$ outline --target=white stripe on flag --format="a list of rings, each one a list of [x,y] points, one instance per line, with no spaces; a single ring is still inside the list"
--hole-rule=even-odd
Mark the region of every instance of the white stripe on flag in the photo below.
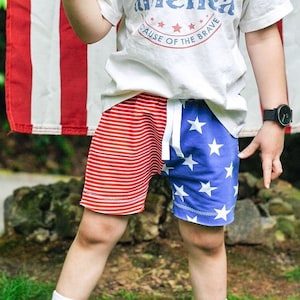
[[[88,86],[87,97],[87,113],[88,135],[92,135],[97,127],[101,112],[101,91],[104,91],[105,87],[109,82],[110,80],[108,76],[104,71],[107,58],[116,48],[116,34],[113,28],[108,35],[104,39],[97,43],[92,45],[88,45],[88,78],[87,82]]]
[[[297,1],[293,1],[294,10],[291,15],[285,18],[283,23],[285,52],[287,69],[287,76],[289,96],[289,100],[290,104],[293,109],[293,114],[294,116],[292,126],[292,132],[300,132],[300,107],[299,103],[300,87],[300,30],[299,32],[300,24],[300,0],[295,0]]]
[[[32,68],[32,92],[31,99],[24,99],[24,101],[31,101],[31,123],[33,127],[33,133],[44,134],[59,134],[63,132],[61,124],[61,92],[67,89],[61,89],[60,56],[60,0],[31,0],[31,33],[30,37]],[[104,69],[106,59],[115,49],[115,27],[108,36],[102,41],[94,45],[88,45],[88,66],[87,99],[82,99],[87,109],[87,117],[88,135],[92,134],[97,126],[102,108],[101,101],[101,96],[109,79]],[[287,71],[289,101],[293,109],[294,117],[291,132],[300,132],[300,103],[299,99],[300,89],[299,79],[300,75],[300,30],[300,0],[292,0],[294,11],[283,20],[283,32]],[[255,80],[248,57],[245,53],[245,58],[248,66],[247,85],[243,95],[247,100],[249,110],[244,129],[240,136],[254,136],[261,125],[261,118],[259,100]],[[27,118],[24,125],[23,114],[18,113],[19,106],[11,107],[11,117],[16,113],[16,118],[12,118],[21,130],[30,127]],[[27,74],[22,74],[23,68],[15,63],[9,72],[17,72],[23,76],[30,76]],[[72,126],[73,115],[69,123],[63,125],[67,128]],[[62,87],[69,87],[70,82],[64,82]],[[72,103],[71,95],[66,101]],[[80,111],[77,115],[81,116],[85,112]],[[25,67],[26,71],[30,69],[30,65]],[[18,28],[21,35],[23,28]],[[243,43],[243,52],[246,53],[245,47]],[[8,42],[13,43],[9,39],[8,33]]]
[[[300,28],[300,0],[294,0],[292,1],[294,8],[292,13],[283,19],[283,37],[286,62],[286,66],[288,86],[288,91],[289,103],[293,110],[293,121],[291,129],[291,132],[300,132],[300,107],[299,102],[300,86],[299,82],[300,72],[299,70],[300,66],[300,33],[298,29]],[[248,70],[246,76],[246,88],[242,94],[247,99],[248,110],[245,127],[240,134],[240,137],[250,136],[254,136],[261,126],[262,120],[261,111],[256,83],[250,62],[246,50],[244,39],[242,35],[241,42],[241,48],[243,51]]]
[[[242,96],[246,99],[247,103],[248,109],[246,120],[246,124],[242,130],[239,135],[241,137],[254,136],[261,125],[262,121],[261,122],[260,104],[258,96],[257,88],[255,79],[249,57],[247,54],[244,35],[241,35],[240,46],[247,66],[246,81],[246,89],[242,92]]]
[[[31,97],[32,116],[31,121],[33,125],[33,133],[44,133],[61,134],[60,117],[60,103],[61,99],[60,90],[60,62],[59,27],[60,5],[60,0],[52,0],[49,6],[49,0],[31,0],[31,48],[32,70],[32,99]]]

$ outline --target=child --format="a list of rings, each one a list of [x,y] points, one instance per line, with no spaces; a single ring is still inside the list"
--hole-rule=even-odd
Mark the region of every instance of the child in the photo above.
[[[112,80],[102,97],[103,113],[90,148],[84,189],[81,202],[85,209],[77,235],[69,251],[52,299],[87,299],[99,280],[110,252],[125,231],[129,215],[142,212],[150,178],[159,172],[168,177],[174,194],[173,213],[178,219],[180,233],[188,250],[189,268],[195,300],[224,300],[226,296],[226,253],[224,243],[224,226],[233,221],[237,194],[239,158],[247,158],[259,149],[261,153],[264,185],[268,188],[272,180],[280,175],[282,171],[280,156],[283,150],[284,128],[291,120],[291,111],[287,104],[287,91],[283,50],[276,23],[293,9],[288,0],[86,0],[63,0],[64,8],[76,34],[84,42],[93,43],[103,38],[113,26],[118,25],[118,50],[108,58],[106,69]],[[237,136],[244,123],[247,104],[240,94],[244,87],[245,65],[238,46],[239,31],[245,32],[247,47],[256,78],[262,107],[265,111],[263,125],[249,146],[239,153]]]

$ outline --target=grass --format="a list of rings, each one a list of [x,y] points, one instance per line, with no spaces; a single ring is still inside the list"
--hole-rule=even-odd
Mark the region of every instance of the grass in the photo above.
[[[228,300],[274,300],[274,298],[273,297],[261,298],[257,298],[250,296],[241,296],[229,295],[228,298]],[[299,300],[299,298],[294,297],[290,297],[286,299],[283,300]]]
[[[0,275],[0,300],[40,300],[45,299],[43,300],[49,299],[54,287],[54,284],[43,283],[32,280],[24,275],[20,275],[15,277],[9,277],[2,272]]]
[[[51,299],[52,292],[54,288],[54,283],[42,283],[38,281],[32,279],[25,275],[21,275],[13,277],[8,276],[4,273],[0,273],[0,300],[44,300]],[[138,300],[159,300],[174,299],[174,297],[169,298],[165,296],[148,296],[134,293],[123,290],[118,292],[115,296],[106,295],[98,296],[91,297],[91,300]],[[271,298],[255,298],[250,295],[237,296],[229,293],[228,300],[274,300]],[[295,268],[295,269],[287,273],[286,276],[289,280],[300,282],[300,268]],[[184,297],[179,295],[175,299],[182,300],[188,300],[192,299],[192,295],[186,296],[186,292]],[[300,298],[290,297],[284,300],[298,300]]]
[[[293,281],[300,282],[300,267],[298,267],[288,272],[288,273],[284,276],[288,279]]]

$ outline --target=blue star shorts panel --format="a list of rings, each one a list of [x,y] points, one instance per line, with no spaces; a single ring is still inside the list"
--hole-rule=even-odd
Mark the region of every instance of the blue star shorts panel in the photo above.
[[[182,109],[180,135],[180,149],[170,146],[170,158],[165,161],[162,174],[168,176],[173,192],[173,212],[176,217],[183,220],[207,226],[224,226],[234,221],[234,210],[236,202],[238,189],[238,171],[239,167],[238,148],[238,140],[229,133],[213,114],[207,106],[204,101],[189,100],[182,104]]]

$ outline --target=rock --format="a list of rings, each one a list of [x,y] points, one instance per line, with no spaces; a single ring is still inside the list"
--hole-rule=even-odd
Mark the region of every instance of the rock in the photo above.
[[[271,187],[270,189],[262,189],[258,191],[257,197],[265,199],[267,202],[273,200],[271,199],[281,198],[284,203],[288,203],[288,205],[285,205],[285,209],[290,209],[286,207],[289,205],[292,207],[292,212],[298,220],[299,218],[300,220],[300,190],[294,187],[288,182],[281,180],[277,180]]]
[[[268,205],[264,203],[262,204],[263,203],[258,203],[257,206],[258,210],[259,209],[261,217],[266,217],[264,218],[270,217],[270,214],[268,209]]]
[[[240,196],[245,195],[244,199],[237,201],[235,217],[235,222],[226,228],[226,244],[264,244],[271,248],[277,239],[292,239],[300,237],[300,191],[287,182],[280,180],[273,181],[270,189],[263,188],[261,179],[257,179],[252,174],[240,174],[240,185],[241,189]],[[16,233],[28,236],[40,243],[50,240],[73,238],[76,234],[83,210],[79,203],[83,186],[83,180],[72,179],[68,182],[58,182],[54,184],[35,186],[31,188],[25,187],[15,190],[13,194],[5,200],[5,214],[6,234],[10,235]],[[172,197],[170,186],[165,177],[159,176],[154,176],[150,183],[146,202],[145,213],[131,216],[127,230],[120,242],[135,242],[148,241],[159,237],[168,237],[174,233],[174,227],[177,223],[171,213]]]
[[[296,220],[295,223],[295,232],[298,239],[300,239],[300,220]]]
[[[239,186],[238,199],[244,199],[248,197],[250,197],[256,194],[258,189],[257,188],[257,184],[258,180],[256,177],[249,173],[245,172],[246,173],[240,173],[239,176]]]
[[[276,233],[277,223],[275,218],[269,217],[263,217],[261,218],[262,234],[263,236],[262,241],[263,245],[267,246],[269,248],[273,249],[276,242],[275,233]]]
[[[165,206],[167,202],[166,197],[162,195],[154,194],[150,192],[147,196],[146,203],[145,211],[140,214],[130,218],[128,226],[126,231],[121,240],[121,242],[127,242],[138,241],[138,242],[151,240],[160,235],[160,228],[161,220],[165,218],[166,211]]]
[[[258,198],[264,200],[262,201],[266,201],[266,202],[273,198],[273,197],[277,195],[276,194],[273,190],[272,188],[268,189],[266,189],[263,187],[258,191],[257,196]]]
[[[69,199],[68,197],[63,201],[57,201],[53,202],[52,210],[55,215],[55,221],[52,228],[56,231],[57,235],[61,238],[70,238],[74,237],[77,231],[78,227],[83,211],[82,207],[79,206],[78,203],[75,205],[68,201]]]
[[[14,232],[28,236],[36,232],[40,233],[43,230],[54,232],[61,238],[70,237],[74,237],[82,214],[82,208],[78,205],[79,203],[82,186],[82,181],[73,179],[68,182],[58,182],[54,184],[46,185],[38,185],[32,188],[24,187],[15,190],[12,196],[8,197],[5,201],[5,216],[6,234],[11,234]],[[42,240],[42,238],[37,239]]]
[[[300,197],[298,198],[287,198],[286,202],[287,201],[292,207],[293,211],[293,213],[296,219],[300,219]]]
[[[275,238],[277,242],[281,243],[286,241],[285,235],[279,230],[278,229],[275,233]]]
[[[286,189],[283,191],[282,192],[284,198],[286,202],[290,204],[293,208],[293,213],[297,219],[300,219],[300,190],[295,188],[289,188],[291,189]]]
[[[35,230],[34,231],[34,232],[28,236],[28,240],[33,240],[39,243],[43,243],[49,240],[50,240],[50,234],[49,230],[43,229],[44,228],[39,228]]]
[[[226,227],[226,243],[230,245],[241,243],[242,244],[261,244],[263,241],[263,236],[260,213],[258,209],[251,199],[245,199],[243,200],[237,201],[235,217],[235,222]]]
[[[270,200],[268,206],[268,208],[270,215],[274,216],[277,215],[289,215],[293,214],[293,207],[289,203],[285,202],[280,198],[273,198],[275,199]]]
[[[297,237],[296,232],[296,226],[294,221],[290,219],[283,217],[279,217],[277,220],[277,231],[282,233],[286,239],[290,239],[295,238]]]
[[[21,234],[28,235],[38,228],[47,228],[48,224],[44,223],[44,216],[46,212],[50,207],[51,203],[51,192],[47,187],[39,185],[33,188],[26,188],[26,187],[18,189],[15,191],[9,205],[4,207],[10,210],[4,214],[9,218],[6,221],[6,225],[12,227],[16,232]]]

